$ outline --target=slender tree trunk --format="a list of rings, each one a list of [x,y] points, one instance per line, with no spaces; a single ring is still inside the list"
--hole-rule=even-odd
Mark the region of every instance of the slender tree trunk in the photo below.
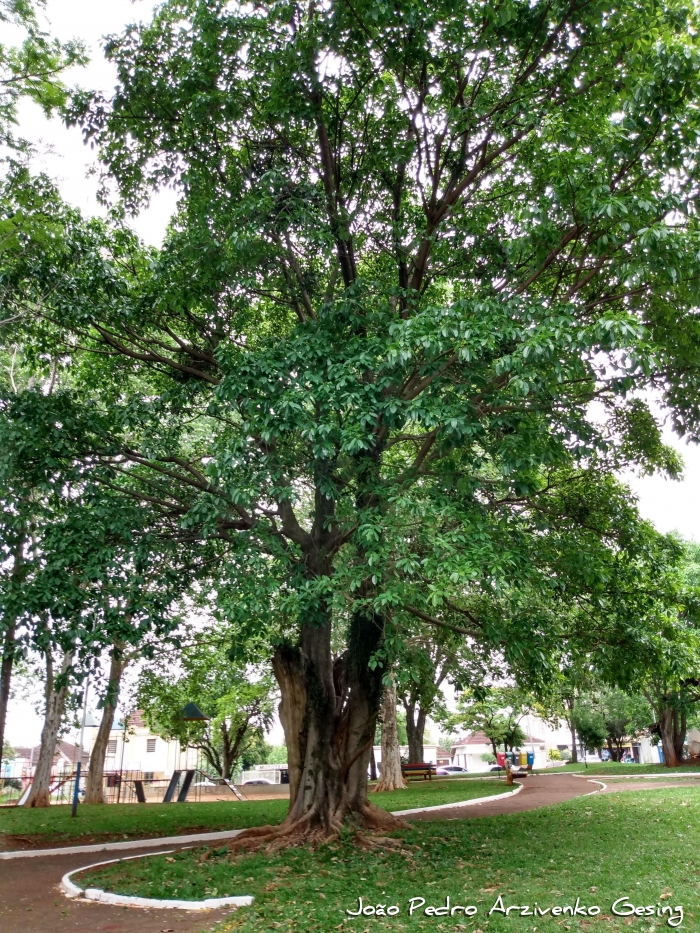
[[[374,745],[372,745],[371,748],[369,767],[370,767],[370,780],[377,781],[377,772],[376,759],[374,749]]]
[[[104,804],[103,784],[104,780],[104,765],[118,701],[122,675],[128,665],[128,661],[124,661],[120,650],[116,647],[111,654],[108,686],[101,720],[91,754],[86,784],[85,803],[94,804]]]
[[[427,715],[414,700],[403,704],[406,711],[406,724],[408,744],[408,759],[410,763],[423,763],[424,759],[424,738]]]
[[[574,703],[573,698],[567,704],[569,711],[568,723],[571,737],[571,762],[575,764],[578,763],[578,751],[576,730],[573,721],[573,707]]]
[[[391,791],[408,787],[402,775],[396,715],[396,689],[394,683],[385,689],[382,707],[382,748],[381,773],[379,781],[376,787],[376,791]]]
[[[231,757],[231,742],[227,724],[225,721],[221,723],[222,743],[221,770],[221,777],[227,780],[231,779],[232,766]]]
[[[63,720],[69,689],[67,681],[56,691],[51,653],[49,649],[46,656],[47,662],[46,701],[44,722],[42,730],[40,751],[30,793],[24,807],[48,807],[50,803],[50,779],[58,736]],[[60,674],[65,675],[71,666],[73,658],[73,650],[64,652]]]
[[[2,661],[0,665],[0,757],[4,748],[4,738],[8,705],[14,661],[16,627],[12,620],[6,631],[3,642]]]

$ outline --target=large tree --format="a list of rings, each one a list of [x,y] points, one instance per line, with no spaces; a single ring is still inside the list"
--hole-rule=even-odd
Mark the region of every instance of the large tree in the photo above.
[[[655,384],[683,431],[697,431],[700,332],[695,312],[699,248],[696,214],[698,47],[695,13],[673,0],[649,5],[510,1],[499,6],[367,2],[236,7],[218,0],[166,0],[149,23],[107,43],[120,80],[113,100],[82,97],[74,109],[128,207],[138,207],[161,183],[180,186],[181,205],[162,253],[146,256],[122,229],[114,235],[65,211],[66,240],[17,256],[6,278],[6,303],[26,318],[31,339],[60,349],[85,394],[55,430],[75,454],[78,443],[126,494],[151,502],[202,537],[217,536],[228,545],[229,615],[253,627],[278,626],[274,667],[280,686],[293,792],[289,817],[270,835],[332,835],[348,817],[367,825],[391,824],[366,798],[367,763],[386,670],[394,658],[384,632],[410,614],[436,626],[446,624],[521,658],[555,620],[543,611],[534,629],[523,613],[482,621],[470,605],[470,592],[480,589],[482,603],[528,570],[527,547],[502,549],[515,534],[545,537],[553,489],[566,489],[572,467],[600,476],[631,462],[677,468],[661,446],[658,425],[633,390]],[[424,522],[426,512],[439,517],[441,565],[407,551],[406,525]],[[596,611],[605,576],[572,550],[566,567]],[[612,529],[606,542],[611,565],[634,549]],[[581,501],[565,521],[587,530],[589,511]]]

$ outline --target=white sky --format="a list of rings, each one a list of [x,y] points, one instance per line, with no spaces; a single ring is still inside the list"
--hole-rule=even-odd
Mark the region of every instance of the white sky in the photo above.
[[[86,68],[76,69],[68,75],[68,83],[110,94],[116,82],[114,68],[102,56],[102,37],[118,32],[130,23],[148,19],[154,3],[150,0],[47,0],[46,13],[51,33],[64,41],[73,38],[81,38],[86,44],[92,61]],[[67,130],[59,120],[46,120],[39,108],[27,102],[20,109],[20,134],[36,143],[40,154],[35,161],[35,168],[43,170],[59,182],[63,197],[86,213],[103,213],[96,199],[98,180],[88,175],[89,169],[96,164],[94,151],[84,145],[79,129]],[[658,477],[624,477],[639,498],[639,507],[642,515],[653,522],[661,532],[677,531],[687,538],[700,540],[700,446],[685,444],[667,430],[665,439],[682,454],[686,467],[683,480],[674,482]],[[159,245],[175,204],[173,191],[164,191],[154,198],[150,207],[134,220],[133,225],[141,237],[150,244]],[[11,704],[6,737],[10,743],[26,745],[40,741],[41,721],[30,702],[16,697]],[[272,738],[275,743],[283,741],[277,732]],[[13,40],[8,31],[3,41]]]

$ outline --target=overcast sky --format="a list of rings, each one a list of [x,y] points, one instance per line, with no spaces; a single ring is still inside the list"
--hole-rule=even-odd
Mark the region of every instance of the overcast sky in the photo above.
[[[46,15],[52,34],[63,40],[80,37],[86,44],[92,61],[86,68],[76,69],[68,76],[69,83],[110,94],[116,82],[114,69],[102,56],[103,36],[122,31],[129,23],[148,19],[154,4],[149,0],[47,0]],[[99,181],[88,173],[95,164],[94,152],[84,144],[79,129],[67,130],[59,120],[47,121],[37,106],[26,102],[20,109],[20,128],[22,135],[34,141],[39,152],[34,164],[58,181],[64,198],[87,213],[101,213],[102,209],[95,199]],[[682,481],[672,481],[657,477],[624,476],[638,497],[641,514],[653,522],[661,532],[677,531],[687,538],[700,541],[700,447],[684,444],[667,429],[666,440],[680,451],[686,466]],[[166,190],[154,198],[150,208],[133,221],[134,227],[145,242],[159,245],[175,203],[175,193]],[[14,699],[10,709],[7,738],[11,743],[24,745],[39,741],[41,722],[29,702]]]

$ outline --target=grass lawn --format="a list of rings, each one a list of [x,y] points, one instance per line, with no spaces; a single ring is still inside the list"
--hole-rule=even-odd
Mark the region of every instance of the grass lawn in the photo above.
[[[700,766],[696,764],[685,765],[674,768],[669,768],[663,765],[653,764],[644,765],[634,764],[626,764],[618,762],[603,762],[599,763],[589,763],[587,769],[584,763],[568,764],[560,767],[544,769],[536,769],[534,773],[546,774],[560,772],[586,772],[590,774],[606,774],[612,776],[631,776],[643,774],[697,774],[700,778]]]
[[[400,851],[364,851],[349,839],[317,849],[295,848],[273,854],[229,855],[222,846],[207,861],[199,862],[202,849],[126,862],[84,874],[79,882],[113,891],[156,897],[194,898],[254,894],[254,905],[239,910],[217,928],[220,933],[271,933],[275,931],[342,931],[465,931],[489,933],[531,933],[636,931],[640,933],[673,928],[667,925],[668,916],[616,917],[610,912],[613,902],[626,895],[634,907],[652,906],[684,909],[683,931],[700,930],[700,788],[678,788],[580,798],[548,808],[501,817],[418,823],[400,835],[405,846]],[[585,907],[600,906],[600,915],[588,917],[554,916],[487,915],[501,895],[504,908],[515,905],[546,908],[576,904],[577,895]],[[399,905],[398,916],[349,918],[345,910],[357,910],[360,895],[365,905]],[[444,905],[448,895],[451,904],[477,907],[476,916],[425,916],[424,907]],[[425,898],[425,904],[408,916],[409,898]]]
[[[174,835],[184,832],[235,829],[280,822],[288,811],[288,799],[240,802],[236,801],[172,804],[80,806],[77,819],[71,819],[69,806],[55,806],[45,809],[8,808],[0,810],[0,848],[15,848],[19,845],[99,841],[143,838]],[[462,781],[442,780],[411,782],[407,790],[370,795],[373,801],[387,810],[404,809],[461,801],[506,791],[504,781],[486,781],[465,785]]]

